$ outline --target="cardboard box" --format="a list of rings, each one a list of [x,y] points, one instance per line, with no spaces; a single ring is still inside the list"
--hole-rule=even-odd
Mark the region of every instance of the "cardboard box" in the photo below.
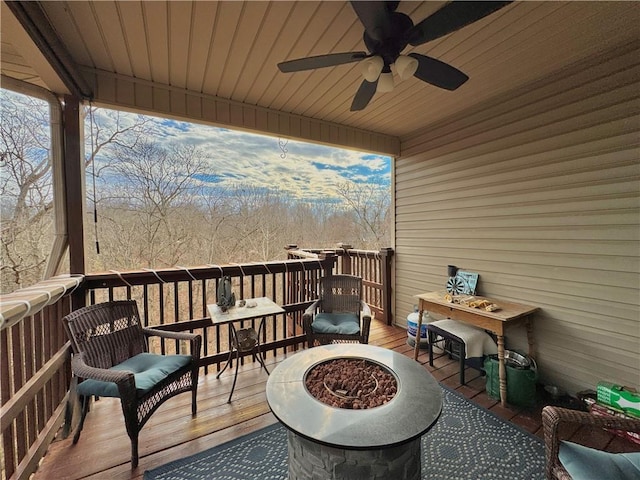
[[[614,410],[603,405],[597,403],[593,403],[588,407],[591,413],[596,416],[603,416],[607,417],[616,416],[630,418],[636,418],[622,412]],[[626,439],[636,444],[640,445],[640,432],[629,432],[621,430],[611,429],[606,429],[616,435]]]
[[[610,406],[614,408],[622,411],[632,416],[640,418],[640,395],[636,390],[611,383],[602,381],[597,384],[597,399],[598,403]]]

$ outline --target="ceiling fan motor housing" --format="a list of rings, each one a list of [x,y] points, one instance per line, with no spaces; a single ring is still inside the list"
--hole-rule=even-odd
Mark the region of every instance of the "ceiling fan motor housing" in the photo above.
[[[365,30],[363,36],[364,43],[371,54],[381,56],[387,66],[393,64],[401,53],[406,47],[409,41],[409,33],[413,27],[413,22],[409,16],[399,12],[393,12],[389,14],[389,23],[384,32],[375,32],[380,34],[380,40],[376,40]]]

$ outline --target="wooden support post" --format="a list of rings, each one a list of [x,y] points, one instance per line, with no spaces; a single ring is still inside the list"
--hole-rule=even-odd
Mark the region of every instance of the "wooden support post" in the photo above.
[[[67,95],[64,99],[63,117],[64,121],[64,155],[63,159],[64,169],[64,179],[66,195],[66,211],[67,231],[69,243],[69,270],[71,274],[86,274],[85,268],[84,247],[84,211],[85,199],[83,194],[84,170],[84,162],[82,157],[83,145],[81,117],[79,98]],[[73,296],[73,310],[85,306],[84,291],[79,289],[78,293]]]
[[[329,276],[333,275],[333,271],[337,260],[337,255],[332,251],[324,251],[318,254],[318,259],[322,262],[323,266],[325,265],[325,260],[333,259],[331,266],[327,267],[323,267],[324,272],[323,276]]]
[[[297,250],[298,247],[297,244],[287,244],[289,245],[285,246],[285,250],[287,251],[287,259],[291,259],[292,258],[290,253],[288,252],[291,250]]]
[[[380,253],[382,289],[382,307],[384,314],[384,319],[387,325],[393,325],[392,298],[392,259],[394,252],[393,248],[388,247],[386,248],[381,248]],[[417,343],[419,343],[419,332],[417,337]]]
[[[352,272],[351,263],[351,258],[349,254],[348,250],[352,248],[352,246],[348,244],[342,243],[338,243],[337,248],[342,251],[341,258],[341,273],[349,276]]]

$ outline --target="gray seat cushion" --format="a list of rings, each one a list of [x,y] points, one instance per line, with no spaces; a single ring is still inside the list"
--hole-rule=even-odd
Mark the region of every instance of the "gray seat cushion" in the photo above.
[[[582,446],[571,442],[564,441],[560,443],[559,458],[562,464],[574,480],[640,480],[640,452],[628,453],[610,453]]]
[[[141,353],[111,368],[110,370],[127,371],[132,372],[135,378],[136,390],[138,397],[142,396],[167,377],[190,363],[193,358],[189,355],[161,355],[149,353]],[[77,390],[80,395],[86,396],[91,395],[105,397],[120,397],[116,383],[87,379],[79,384]]]
[[[350,313],[318,313],[315,316],[311,326],[315,333],[324,334],[333,334],[354,335],[360,333],[359,317]]]

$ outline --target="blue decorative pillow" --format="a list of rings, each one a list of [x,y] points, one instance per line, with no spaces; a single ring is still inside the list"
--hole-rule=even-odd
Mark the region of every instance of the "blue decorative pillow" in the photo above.
[[[634,453],[610,453],[590,448],[570,442],[562,441],[559,450],[559,458],[562,464],[574,480],[638,480],[640,476],[640,452]]]
[[[335,334],[354,335],[360,333],[359,317],[350,313],[318,313],[314,318],[311,326],[315,333],[328,334]]]
[[[140,397],[170,375],[185,366],[191,362],[192,357],[188,355],[161,355],[149,353],[141,353],[111,368],[110,370],[127,371],[134,373],[137,395]],[[120,397],[116,383],[87,379],[79,384],[77,390],[80,395],[86,396],[91,395],[105,397]]]

